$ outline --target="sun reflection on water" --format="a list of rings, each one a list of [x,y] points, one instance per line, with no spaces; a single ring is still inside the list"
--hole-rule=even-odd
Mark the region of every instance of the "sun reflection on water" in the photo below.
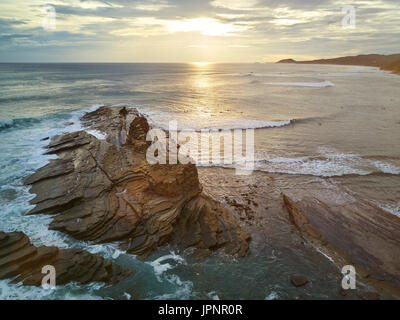
[[[192,64],[199,67],[207,66],[212,64],[212,62],[193,62]]]

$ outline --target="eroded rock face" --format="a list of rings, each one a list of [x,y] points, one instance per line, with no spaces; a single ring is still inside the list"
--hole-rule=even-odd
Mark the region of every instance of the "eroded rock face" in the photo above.
[[[113,284],[134,275],[134,270],[125,270],[105,259],[99,255],[90,253],[80,249],[59,249],[56,247],[49,247],[45,246],[39,247],[32,245],[29,239],[24,233],[18,232],[8,233],[0,232],[0,279],[14,278],[11,283],[17,283],[21,282],[26,285],[40,286],[44,276],[41,272],[43,267],[47,265],[51,265],[55,267],[56,273],[56,285],[62,285],[71,282],[78,282],[84,284],[92,282],[103,282],[109,284]]]
[[[90,130],[71,133],[55,137],[50,142],[47,153],[59,155],[57,159],[51,162],[26,179],[25,183],[32,185],[31,192],[38,195],[30,202],[36,206],[27,214],[55,214],[50,228],[64,232],[78,239],[100,243],[120,240],[122,247],[130,253],[145,257],[159,246],[168,243],[174,244],[181,248],[194,247],[200,250],[203,255],[222,247],[228,253],[241,256],[247,254],[249,235],[239,227],[230,211],[202,193],[196,168],[193,164],[159,165],[150,165],[146,159],[146,152],[151,142],[145,140],[149,127],[147,120],[135,110],[122,107],[103,107],[84,116],[82,121]],[[105,136],[104,140],[96,138],[91,130],[99,132]]]
[[[309,188],[306,195],[301,192],[290,191],[290,197],[286,194],[282,194],[283,200],[291,221],[296,228],[300,231],[303,238],[330,257],[339,266],[351,265],[355,266],[358,275],[364,282],[377,288],[389,296],[398,298],[400,294],[400,283],[399,279],[400,271],[400,221],[397,217],[374,206],[355,195],[343,193],[338,193],[332,188],[325,190],[318,189],[317,191]]]

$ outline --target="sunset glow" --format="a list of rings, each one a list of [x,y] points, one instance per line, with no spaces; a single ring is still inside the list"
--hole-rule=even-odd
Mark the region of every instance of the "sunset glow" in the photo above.
[[[210,36],[230,36],[237,32],[246,29],[243,27],[239,27],[229,23],[221,23],[216,20],[209,18],[199,18],[195,19],[191,19],[179,21],[174,21],[167,25],[170,32],[199,32],[203,35]]]
[[[193,62],[192,64],[196,66],[201,67],[206,66],[212,64],[212,62]]]
[[[311,59],[372,52],[371,44],[380,48],[379,53],[388,54],[397,52],[400,32],[399,16],[400,6],[396,1],[386,0],[365,1],[356,0],[351,3],[357,10],[357,29],[346,29],[341,26],[345,14],[341,11],[346,2],[331,0],[322,1],[306,0],[302,1],[242,0],[148,0],[129,1],[123,0],[57,0],[50,2],[43,0],[22,1],[18,0],[2,0],[0,4],[0,30],[1,36],[0,61],[5,61],[100,62],[185,62],[202,61],[225,62],[275,62],[276,58]],[[45,24],[54,12],[55,28],[46,28]]]

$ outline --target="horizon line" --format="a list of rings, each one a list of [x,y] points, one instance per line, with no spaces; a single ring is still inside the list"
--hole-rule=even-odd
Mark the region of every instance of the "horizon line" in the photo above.
[[[185,62],[139,62],[141,61],[135,62],[89,62],[83,61],[76,62],[72,61],[64,62],[54,62],[48,61],[50,62],[28,61],[3,61],[5,62],[0,61],[0,64],[197,64],[201,63],[212,64],[259,64],[276,63],[272,61],[265,62],[261,62],[257,61],[253,62],[213,62],[207,61],[201,62],[203,61]]]

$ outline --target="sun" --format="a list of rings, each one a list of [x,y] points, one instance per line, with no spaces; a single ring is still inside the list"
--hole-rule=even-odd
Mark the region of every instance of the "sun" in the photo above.
[[[192,64],[199,67],[207,66],[212,64],[212,62],[193,62]]]

